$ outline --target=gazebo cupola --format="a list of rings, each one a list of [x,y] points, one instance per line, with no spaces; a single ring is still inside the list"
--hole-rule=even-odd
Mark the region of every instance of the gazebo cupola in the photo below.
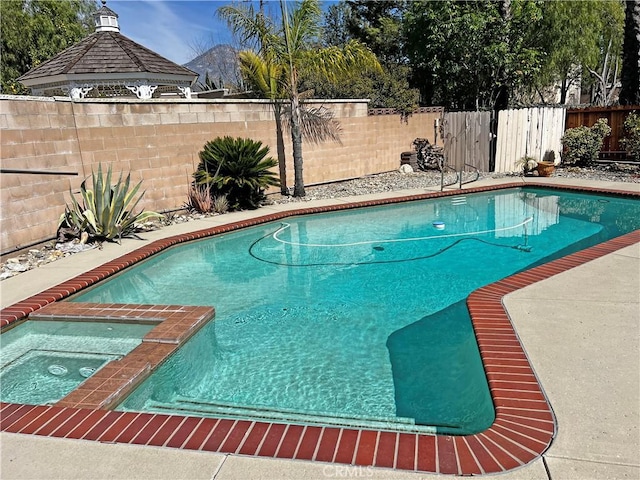
[[[156,98],[163,94],[171,94],[187,98],[191,98],[191,85],[196,81],[198,74],[165,58],[124,36],[120,32],[117,14],[106,6],[106,0],[102,0],[102,7],[94,14],[95,32],[18,78],[20,82],[31,89],[33,95],[53,96],[67,95],[75,99],[120,97],[135,96],[142,100]]]
[[[118,15],[110,9],[106,7],[106,0],[102,0],[102,8],[94,13],[95,30],[96,32],[105,31],[119,32],[120,31],[118,23]]]

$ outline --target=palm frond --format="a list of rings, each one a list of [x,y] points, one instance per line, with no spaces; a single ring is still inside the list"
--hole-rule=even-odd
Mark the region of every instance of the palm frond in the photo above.
[[[254,52],[250,51],[242,51],[239,55],[240,66],[243,77],[247,83],[254,87],[259,92],[267,98],[273,99],[280,98],[284,98],[285,93],[281,87],[282,78],[284,73],[281,65],[275,62],[266,60]]]
[[[333,112],[327,108],[321,107],[312,107],[304,105],[300,108],[302,137],[311,143],[318,144],[327,141],[332,141],[342,145],[340,137],[342,131],[341,124],[336,120]],[[285,109],[285,121],[284,125],[289,133],[291,129],[291,116],[289,110]]]
[[[270,19],[256,12],[252,4],[233,4],[219,7],[217,10],[218,17],[226,21],[234,36],[238,38],[243,45],[248,44],[252,44],[260,50],[268,43],[267,39],[273,35],[273,25]]]

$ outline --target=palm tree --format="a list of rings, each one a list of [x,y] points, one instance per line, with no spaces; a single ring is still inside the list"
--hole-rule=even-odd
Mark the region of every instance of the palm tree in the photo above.
[[[219,15],[226,20],[234,32],[240,35],[242,41],[256,41],[257,53],[240,52],[241,67],[249,81],[267,97],[273,100],[277,118],[284,110],[288,119],[292,141],[295,179],[294,196],[304,196],[302,143],[303,137],[319,140],[338,137],[332,117],[320,109],[304,109],[302,103],[309,93],[299,91],[299,76],[309,73],[319,74],[331,81],[359,70],[381,70],[380,66],[374,54],[362,44],[356,41],[351,41],[343,47],[331,47],[319,48],[320,25],[321,11],[318,0],[301,0],[290,13],[286,1],[280,0],[282,24],[279,28],[261,12],[256,13],[251,6],[242,5],[221,7],[218,11]],[[288,108],[283,109],[285,101]]]
[[[287,184],[285,151],[283,129],[283,101],[279,86],[278,78],[282,77],[282,69],[275,63],[271,61],[268,62],[251,50],[246,50],[239,53],[240,70],[242,76],[249,87],[254,91],[259,92],[272,101],[276,126],[277,156],[278,158],[281,192],[284,196],[289,194]]]

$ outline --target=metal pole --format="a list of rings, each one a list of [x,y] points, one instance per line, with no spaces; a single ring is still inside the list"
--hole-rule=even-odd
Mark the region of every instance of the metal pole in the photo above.
[[[0,173],[13,174],[28,174],[51,175],[61,175],[72,176],[76,176],[79,174],[76,172],[43,171],[37,170],[29,170],[13,169],[9,169],[1,168]]]

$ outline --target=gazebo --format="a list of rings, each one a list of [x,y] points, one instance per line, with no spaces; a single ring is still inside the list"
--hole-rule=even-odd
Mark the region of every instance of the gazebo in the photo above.
[[[160,97],[161,94],[171,94],[186,98],[191,98],[191,87],[198,77],[198,74],[163,57],[121,34],[118,22],[118,15],[106,6],[106,0],[102,0],[102,7],[94,14],[95,32],[18,78],[20,82],[31,89],[33,95],[52,96],[69,96],[74,99],[89,98],[103,98],[133,96],[143,100]]]

